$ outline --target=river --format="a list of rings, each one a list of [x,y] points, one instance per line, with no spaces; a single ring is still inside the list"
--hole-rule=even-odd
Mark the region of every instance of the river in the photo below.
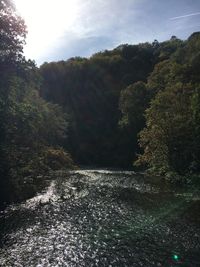
[[[177,188],[160,183],[152,182],[151,179],[139,174],[129,171],[89,170],[77,170],[79,171],[59,172],[52,173],[49,187],[41,194],[20,204],[11,205],[1,212],[0,217],[1,226],[0,231],[0,266],[35,267],[59,266],[78,267],[102,266],[109,267],[142,266],[146,267],[157,266],[171,266],[200,267],[200,202],[199,191],[194,188],[177,190]]]

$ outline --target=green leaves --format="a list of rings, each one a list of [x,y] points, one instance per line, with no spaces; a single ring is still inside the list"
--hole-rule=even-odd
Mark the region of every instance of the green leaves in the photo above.
[[[24,22],[22,18],[16,13],[15,8],[12,1],[6,0],[0,0],[0,72],[2,72],[10,70],[19,62],[23,60],[23,56],[22,54],[23,50],[23,46],[25,43],[26,31],[26,27]]]
[[[73,164],[69,154],[68,157],[63,150],[59,148],[66,137],[66,133],[68,124],[66,115],[58,105],[52,104],[47,102],[40,97],[37,91],[32,88],[33,83],[29,83],[17,77],[10,77],[10,82],[7,81],[7,87],[0,88],[0,105],[1,134],[0,139],[0,164],[1,170],[0,185],[5,184],[4,185],[9,192],[6,198],[22,199],[26,195],[28,190],[33,193],[30,189],[29,185],[37,190],[37,186],[32,185],[38,180],[34,177],[42,173],[47,171],[55,166],[59,165],[60,168],[71,168]],[[51,165],[52,162],[48,160],[49,154],[49,146],[52,150],[56,148],[58,155],[60,152],[65,160],[60,160],[61,156],[54,159],[54,164]],[[26,186],[23,190],[24,182],[30,180],[26,177],[31,177],[31,186],[26,182]],[[13,191],[17,196],[8,196]],[[7,94],[3,94],[6,89]],[[22,192],[20,196],[18,194],[18,192]],[[5,171],[4,175],[1,174]]]
[[[140,136],[140,146],[144,149],[144,153],[140,155],[136,163],[139,164],[145,164],[158,173],[164,173],[175,172],[181,174],[185,174],[191,172],[198,172],[200,164],[199,156],[200,154],[200,136],[199,127],[200,123],[199,82],[200,69],[197,67],[198,63],[195,58],[200,52],[195,48],[199,47],[200,34],[196,34],[191,38],[180,48],[176,56],[155,66],[153,73],[149,76],[147,87],[153,92],[150,106],[146,111],[146,128],[141,131]],[[185,64],[179,64],[180,59],[178,53],[182,56],[181,62]],[[196,65],[193,71],[193,65]]]
[[[132,85],[131,85],[121,92],[119,107],[122,113],[122,118],[120,122],[121,125],[128,126],[128,125],[137,132],[143,128],[144,126],[144,112],[148,105],[149,100],[148,93],[146,86],[143,82],[138,82]]]
[[[0,200],[7,200],[11,201],[19,200],[34,194],[38,187],[38,181],[37,176],[42,173],[54,168],[49,160],[49,155],[56,151],[57,157],[54,158],[54,165],[58,165],[61,168],[71,168],[73,164],[71,157],[60,148],[66,137],[66,133],[68,124],[67,120],[67,116],[59,106],[45,101],[39,95],[38,89],[41,83],[41,78],[37,69],[32,61],[26,61],[23,56],[23,46],[25,43],[26,31],[26,27],[23,20],[16,12],[12,1],[8,0],[0,0],[0,102]],[[45,184],[40,179],[40,184]]]

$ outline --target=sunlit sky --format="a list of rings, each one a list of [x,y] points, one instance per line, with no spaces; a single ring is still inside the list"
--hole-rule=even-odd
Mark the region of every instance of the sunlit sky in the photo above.
[[[107,49],[111,49],[121,44],[129,43],[133,44],[141,42],[157,40],[162,41],[168,39],[173,35],[183,39],[187,38],[192,32],[200,31],[200,0],[14,0],[18,11],[25,20],[28,28],[27,44],[24,51],[27,58],[34,59],[39,65],[45,61],[52,61],[65,60],[71,57],[78,56],[87,57],[96,52]]]

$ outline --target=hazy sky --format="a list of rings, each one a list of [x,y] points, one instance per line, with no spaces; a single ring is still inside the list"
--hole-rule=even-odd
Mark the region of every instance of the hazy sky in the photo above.
[[[123,43],[128,43],[133,44],[141,42],[157,40],[162,41],[168,39],[173,35],[183,39],[187,38],[192,32],[200,31],[200,0],[15,0],[16,5],[20,13],[24,17],[28,27],[29,32],[25,49],[25,53],[28,58],[35,59],[39,65],[45,61],[52,61],[65,60],[74,56],[80,56],[87,57],[96,52],[107,49],[111,49]]]

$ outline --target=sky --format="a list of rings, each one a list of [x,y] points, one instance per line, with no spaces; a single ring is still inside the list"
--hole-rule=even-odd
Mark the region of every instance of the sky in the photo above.
[[[24,51],[26,57],[35,60],[38,66],[45,62],[64,60],[75,56],[88,57],[97,52],[107,49],[112,49],[121,44],[135,44],[148,41],[151,42],[156,39],[162,41],[169,39],[173,34],[181,39],[187,39],[193,32],[200,31],[200,0],[14,0],[17,9],[20,14],[25,20],[28,30],[27,42]]]

